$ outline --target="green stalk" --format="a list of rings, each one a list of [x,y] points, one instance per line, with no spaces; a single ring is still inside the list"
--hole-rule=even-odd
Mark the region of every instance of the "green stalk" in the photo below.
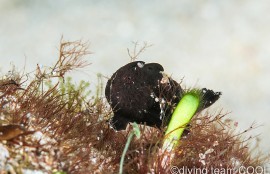
[[[134,135],[138,138],[140,138],[140,130],[138,124],[134,122],[135,123],[131,123],[133,127],[133,129],[130,133],[129,135],[126,143],[121,157],[120,164],[119,174],[122,174],[123,172],[124,159],[129,146],[132,139]]]
[[[195,90],[189,92],[185,94],[178,104],[172,116],[165,134],[165,137],[163,145],[163,149],[171,150],[179,141],[186,126],[190,121],[196,112],[199,106],[200,102],[200,94]]]

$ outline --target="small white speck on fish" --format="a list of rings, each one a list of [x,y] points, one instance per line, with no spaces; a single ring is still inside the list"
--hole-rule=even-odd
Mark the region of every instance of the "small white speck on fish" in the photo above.
[[[160,120],[162,120],[162,119],[165,114],[164,110],[162,109],[161,108],[160,116]]]
[[[167,102],[162,98],[161,103],[164,104]]]
[[[143,68],[144,66],[144,64],[142,62],[138,62],[137,65],[139,68]]]

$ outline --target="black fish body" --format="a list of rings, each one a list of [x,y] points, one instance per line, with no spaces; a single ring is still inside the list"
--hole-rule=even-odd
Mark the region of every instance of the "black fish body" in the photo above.
[[[182,97],[183,91],[180,85],[175,81],[169,77],[163,75],[164,68],[159,63],[150,63],[146,64],[142,61],[136,61],[127,64],[116,71],[108,81],[105,90],[105,95],[114,112],[114,115],[111,120],[112,126],[117,130],[125,129],[129,122],[134,122],[160,128],[168,123],[171,117],[174,108]],[[205,95],[209,98],[213,100],[213,102],[208,102],[206,107],[210,106],[213,103],[220,97],[213,96],[214,92],[206,89]],[[212,96],[207,96],[209,94]]]

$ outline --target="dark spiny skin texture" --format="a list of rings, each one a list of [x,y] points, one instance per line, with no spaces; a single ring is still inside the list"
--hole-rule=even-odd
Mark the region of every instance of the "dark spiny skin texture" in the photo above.
[[[171,117],[174,108],[182,97],[183,91],[180,85],[175,81],[169,77],[163,75],[164,68],[160,64],[154,63],[145,64],[143,61],[135,61],[124,66],[117,70],[108,81],[105,90],[105,95],[113,110],[114,115],[111,121],[112,126],[117,130],[125,129],[129,122],[135,122],[160,128],[167,124]],[[204,89],[202,89],[203,97],[208,100],[203,100],[202,109],[211,106],[219,97],[220,93],[216,93],[211,90]]]

